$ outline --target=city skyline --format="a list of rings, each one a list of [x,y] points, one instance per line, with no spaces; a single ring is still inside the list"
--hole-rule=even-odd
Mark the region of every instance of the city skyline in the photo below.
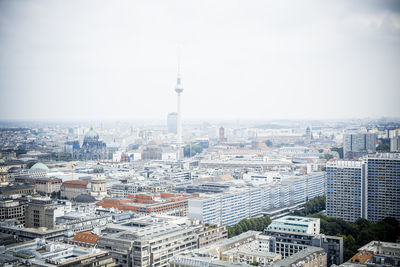
[[[186,93],[182,97],[182,120],[259,120],[264,121],[280,119],[317,120],[323,119],[399,117],[400,109],[397,103],[400,98],[399,82],[400,72],[400,5],[394,1],[340,1],[326,4],[310,1],[291,3],[255,1],[245,2],[185,2],[179,1],[146,3],[142,2],[122,2],[118,6],[107,2],[73,1],[67,3],[37,2],[16,2],[2,1],[0,5],[0,72],[1,120],[73,121],[78,120],[165,120],[166,114],[176,111],[176,96],[173,90],[175,85],[177,46],[181,46],[182,76]]]

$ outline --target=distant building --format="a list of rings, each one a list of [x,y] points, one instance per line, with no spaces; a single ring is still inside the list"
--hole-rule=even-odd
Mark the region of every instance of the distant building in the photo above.
[[[344,158],[351,159],[357,157],[363,156],[367,154],[376,152],[376,141],[377,137],[375,133],[356,133],[354,134],[344,134],[343,139],[343,146]]]
[[[128,183],[124,184],[116,184],[111,186],[110,193],[112,198],[128,198],[129,195],[132,195],[142,191],[143,186],[141,184],[137,183]]]
[[[177,132],[177,126],[178,114],[175,112],[171,112],[173,113],[169,113],[167,117],[167,123],[168,133],[171,133],[176,134]]]
[[[221,126],[219,129],[219,140],[218,138],[219,144],[221,144],[225,143],[225,134],[224,127]]]
[[[94,131],[92,127],[90,129],[85,135],[82,146],[83,147],[77,148],[75,143],[71,146],[73,146],[73,154],[74,158],[76,158],[84,160],[103,160],[108,158],[107,152],[106,143],[103,142],[99,140],[99,136],[97,132]]]
[[[396,136],[395,136],[391,138],[390,139],[390,152],[400,152],[400,135]]]

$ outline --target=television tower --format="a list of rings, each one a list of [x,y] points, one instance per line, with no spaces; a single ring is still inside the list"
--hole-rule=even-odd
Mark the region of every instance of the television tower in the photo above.
[[[176,94],[177,92],[177,142],[178,144],[182,144],[182,132],[181,113],[181,109],[180,98],[181,94],[183,91],[183,87],[181,83],[180,70],[180,63],[179,52],[178,54],[178,66],[177,83],[175,89]]]

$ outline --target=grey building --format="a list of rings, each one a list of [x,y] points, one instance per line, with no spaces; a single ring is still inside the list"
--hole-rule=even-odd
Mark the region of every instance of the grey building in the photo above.
[[[396,136],[391,138],[390,139],[390,152],[400,152],[400,136]]]
[[[167,119],[167,123],[168,133],[171,133],[176,134],[177,132],[177,126],[178,114],[175,112],[171,112],[173,113],[168,113]]]
[[[272,237],[270,241],[271,252],[280,253],[283,259],[285,259],[301,251],[310,247],[319,247],[324,249],[326,253],[327,262],[327,266],[331,266],[333,264],[340,265],[343,261],[343,238],[334,236],[328,236],[321,234],[315,234],[299,233],[286,231],[265,229],[264,234]]]
[[[365,164],[361,161],[338,161],[336,162],[331,162],[327,163],[326,170],[327,189],[326,190],[326,214],[331,217],[340,218],[344,220],[353,222],[360,218],[366,218],[365,191],[366,191],[365,178]]]
[[[33,198],[26,208],[25,219],[25,223],[26,227],[31,228],[45,227],[50,229],[55,226],[54,213],[54,204],[50,198]]]
[[[369,153],[375,153],[376,151],[376,141],[377,137],[375,133],[356,133],[354,134],[344,134],[343,139],[343,147],[344,157],[350,159],[354,157],[358,157],[363,156]]]
[[[327,164],[326,170],[327,182],[326,205],[326,212],[327,216],[339,218],[353,222],[360,218],[364,218],[374,222],[381,220],[387,217],[394,217],[400,221],[400,153],[379,153],[381,154],[369,155],[359,161],[340,161]]]
[[[102,234],[97,244],[98,248],[104,249],[110,251],[112,256],[120,266],[167,266],[170,258],[174,255],[187,250],[196,249],[198,241],[196,233],[199,227],[188,226],[179,224],[166,218],[156,217],[143,217],[145,218],[135,219],[119,224],[114,224],[108,225]]]
[[[400,153],[385,153],[383,154],[371,155],[367,157],[367,194],[366,198],[367,202],[367,214],[366,218],[371,221],[376,222],[387,217],[394,217],[398,220],[400,220]]]

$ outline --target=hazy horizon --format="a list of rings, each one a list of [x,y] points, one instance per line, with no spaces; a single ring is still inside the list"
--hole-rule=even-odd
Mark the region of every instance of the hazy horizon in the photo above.
[[[176,111],[176,95],[174,91],[177,72],[177,47],[181,46],[181,68],[184,91],[182,95],[182,121],[208,121],[337,120],[341,119],[400,118],[400,1],[337,1],[333,2],[307,1],[59,1],[38,1],[0,1],[0,121],[143,121],[148,120],[165,121],[168,113]]]

